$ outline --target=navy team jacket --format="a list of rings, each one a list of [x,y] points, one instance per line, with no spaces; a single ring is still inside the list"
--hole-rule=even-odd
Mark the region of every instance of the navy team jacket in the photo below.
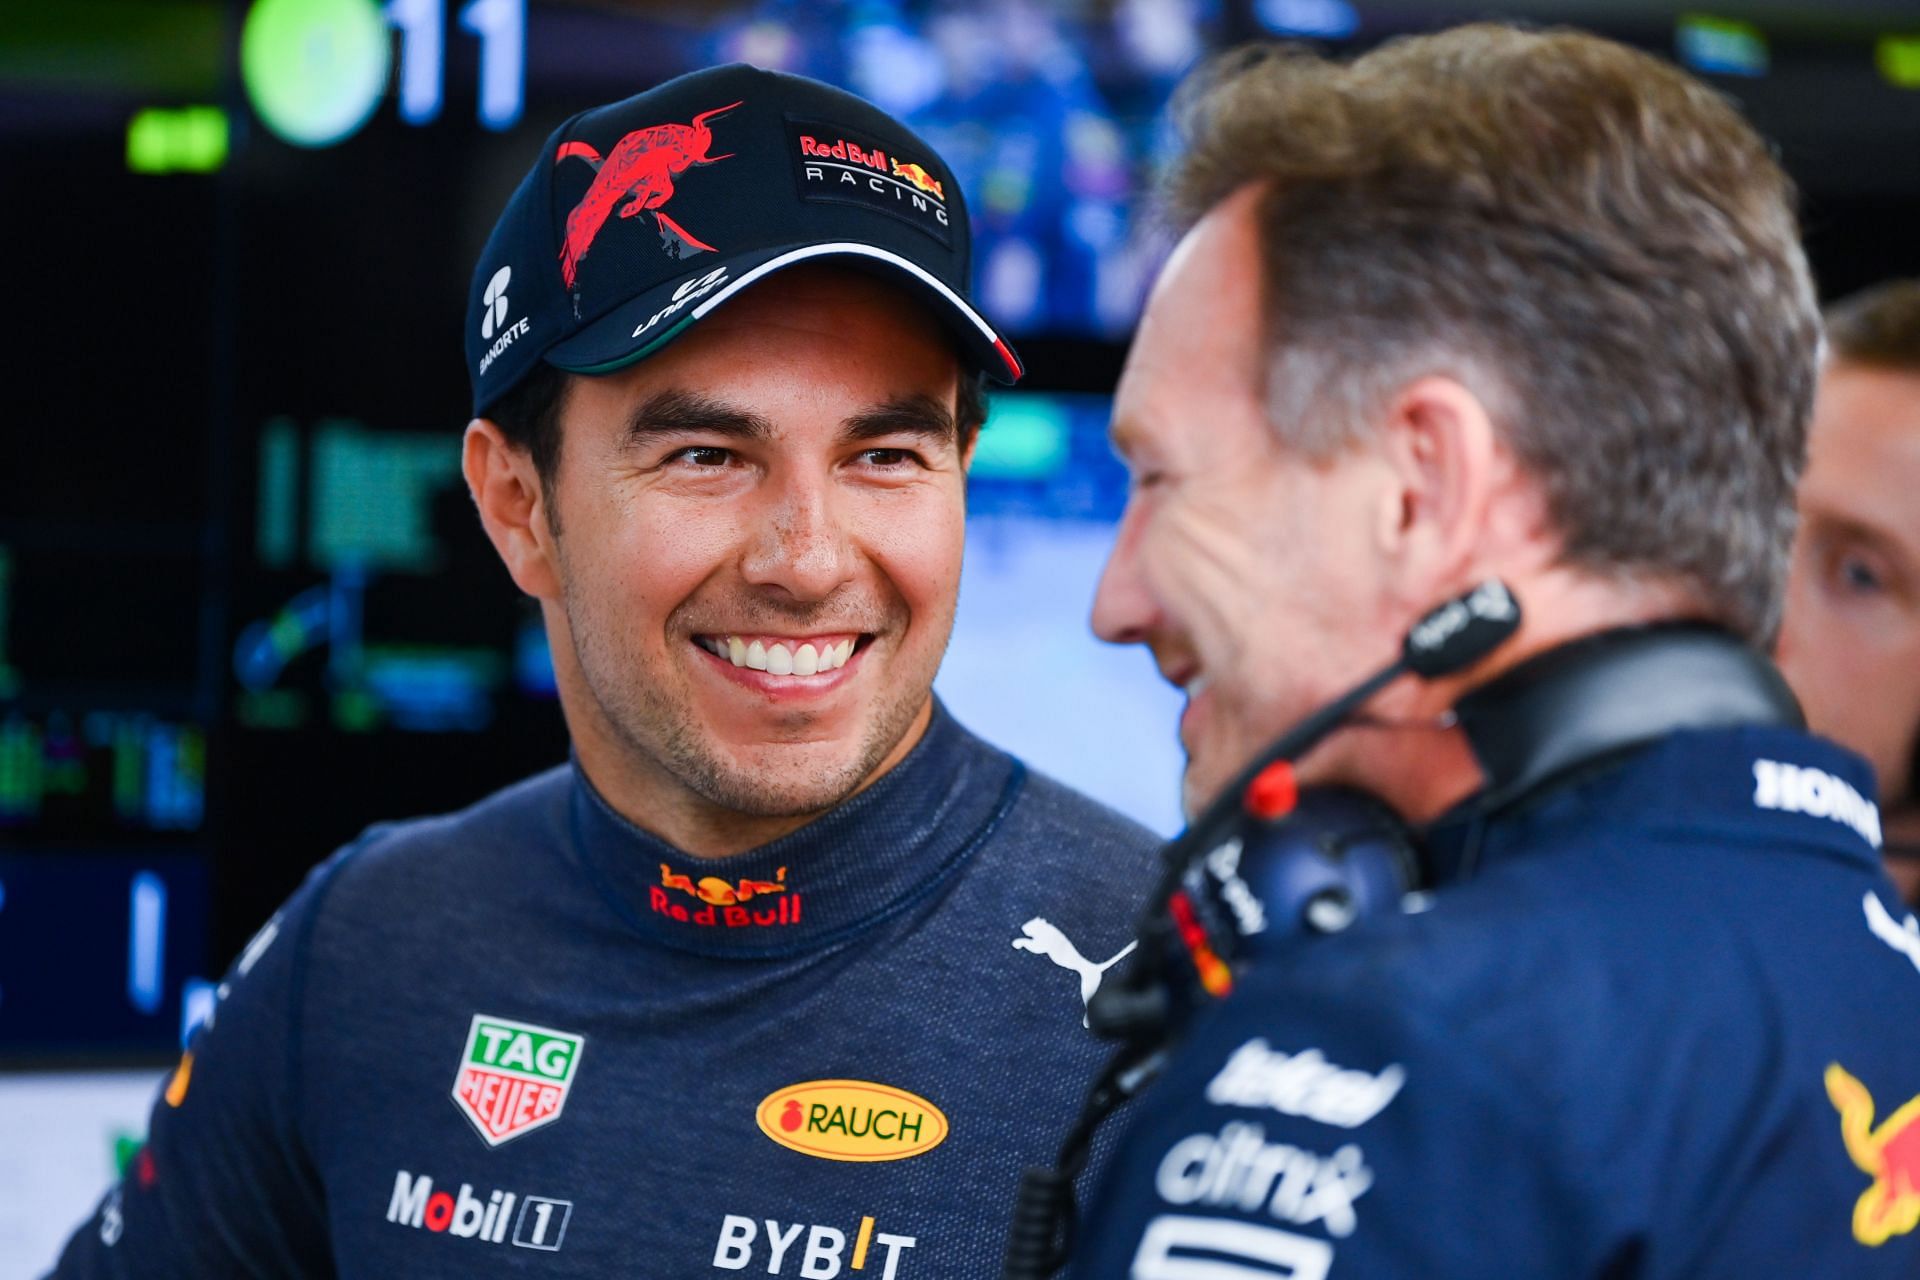
[[[1146,1095],[1081,1234],[1078,1280],[1218,1280],[1539,1277],[1914,1277],[1920,1269],[1920,932],[1881,873],[1870,773],[1856,757],[1792,729],[1746,728],[1676,732],[1612,769],[1482,829],[1474,873],[1433,893],[1429,909],[1292,945],[1197,1021],[1166,1076]]]
[[[1020,1169],[1046,1161],[1105,1049],[1083,1028],[1084,1003],[1127,944],[1158,843],[1147,831],[1024,769],[938,712],[923,740],[896,769],[848,803],[788,837],[722,862],[697,862],[622,819],[574,768],[555,769],[453,816],[377,829],[321,867],[236,961],[215,1014],[154,1106],[149,1143],[66,1248],[58,1277],[338,1276],[365,1278],[790,1276],[822,1280],[931,1280],[996,1273]]]

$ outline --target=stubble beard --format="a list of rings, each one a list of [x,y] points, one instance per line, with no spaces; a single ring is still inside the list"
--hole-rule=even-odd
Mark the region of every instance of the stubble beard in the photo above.
[[[770,819],[807,817],[835,807],[858,791],[902,741],[930,697],[933,672],[886,672],[897,692],[887,691],[861,727],[859,744],[851,755],[807,765],[781,763],[771,770],[739,764],[722,753],[686,700],[676,699],[661,683],[646,677],[645,665],[621,649],[614,637],[622,631],[598,618],[583,594],[574,591],[569,574],[562,592],[576,663],[603,720],[631,760],[648,772],[665,775],[712,806],[741,816]],[[800,712],[792,727],[804,729],[808,716]],[[935,670],[946,645],[944,637],[934,655]],[[882,634],[902,635],[905,628],[890,628]],[[667,634],[681,634],[670,618]]]

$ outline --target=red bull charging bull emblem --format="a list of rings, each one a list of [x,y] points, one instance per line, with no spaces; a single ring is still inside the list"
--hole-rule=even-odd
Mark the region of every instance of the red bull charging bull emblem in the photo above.
[[[939,200],[944,201],[944,189],[942,184],[925,169],[917,163],[904,163],[896,158],[891,163],[892,174],[909,182],[915,187]]]
[[[1920,1222],[1920,1095],[1910,1099],[1877,1127],[1872,1126],[1876,1105],[1868,1089],[1836,1062],[1826,1068],[1825,1081],[1828,1096],[1840,1114],[1842,1137],[1851,1160],[1874,1180],[1858,1198],[1853,1217],[1853,1234],[1862,1245],[1879,1246],[1895,1235],[1910,1233]]]
[[[709,155],[713,140],[709,122],[742,104],[738,102],[696,114],[690,124],[663,124],[627,132],[605,157],[585,141],[569,141],[558,147],[555,164],[570,158],[584,159],[597,173],[582,200],[569,212],[560,259],[564,283],[569,290],[575,287],[579,265],[620,201],[628,201],[616,214],[625,219],[652,212],[660,232],[663,252],[676,259],[715,249],[695,236],[663,211],[675,193],[675,177],[690,167],[713,164],[732,155]]]

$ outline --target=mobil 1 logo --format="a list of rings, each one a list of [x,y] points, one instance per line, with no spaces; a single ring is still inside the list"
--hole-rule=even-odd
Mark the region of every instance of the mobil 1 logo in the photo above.
[[[460,1183],[456,1191],[435,1188],[433,1177],[401,1169],[397,1174],[386,1211],[386,1222],[432,1234],[496,1245],[503,1244],[544,1252],[557,1252],[561,1247],[573,1208],[571,1201],[496,1189],[485,1195],[476,1192],[472,1183]]]
[[[478,1013],[472,1019],[451,1097],[489,1146],[495,1146],[559,1119],[576,1073],[584,1036]]]

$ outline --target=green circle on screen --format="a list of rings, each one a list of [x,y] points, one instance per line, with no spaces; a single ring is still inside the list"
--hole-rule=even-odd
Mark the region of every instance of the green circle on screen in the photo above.
[[[337,144],[364,126],[385,93],[391,59],[389,35],[381,10],[372,0],[256,0],[248,13],[241,37],[241,71],[250,101],[261,121],[280,139],[297,146],[316,148]]]

